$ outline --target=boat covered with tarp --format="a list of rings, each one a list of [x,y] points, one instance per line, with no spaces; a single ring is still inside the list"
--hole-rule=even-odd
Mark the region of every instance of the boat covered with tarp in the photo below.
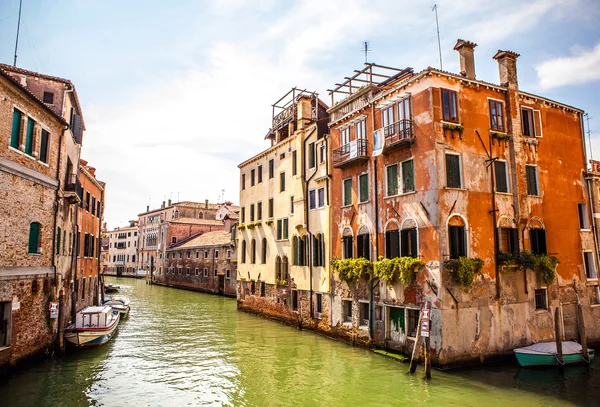
[[[80,311],[76,315],[76,322],[65,329],[64,334],[64,338],[69,345],[80,347],[88,347],[99,346],[109,341],[115,335],[120,319],[120,312],[113,312],[112,306],[104,305],[102,306],[95,306],[87,307]]]
[[[524,347],[514,349],[515,355],[520,365],[524,367],[545,366],[553,366],[583,363],[589,363],[594,358],[595,352],[593,349],[588,349],[588,359],[584,358],[582,345],[574,341],[564,341],[562,344],[562,363],[560,362],[557,351],[556,342],[543,342],[534,344]]]

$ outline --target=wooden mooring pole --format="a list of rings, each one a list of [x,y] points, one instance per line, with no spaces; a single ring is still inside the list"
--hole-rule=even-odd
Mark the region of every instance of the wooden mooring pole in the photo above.
[[[422,310],[420,313],[418,329],[415,338],[413,350],[409,367],[409,371],[411,374],[415,373],[417,366],[418,361],[421,347],[421,332],[420,328],[422,317]]]
[[[427,380],[431,380],[431,360],[430,337],[431,315],[431,305],[428,301],[427,307],[429,320],[428,323],[428,328],[427,335],[425,338],[425,350],[424,348],[425,356],[425,376]],[[419,325],[418,329],[419,331],[423,328]]]
[[[586,336],[585,325],[583,315],[583,308],[578,298],[577,305],[577,319],[578,331],[581,347],[582,345],[582,355],[585,361],[589,363],[589,357],[587,345],[587,340]]]
[[[555,334],[556,352],[557,352],[556,356],[559,363],[562,369],[563,362],[563,359],[562,344],[560,332],[560,317],[559,308],[558,306],[555,310]]]

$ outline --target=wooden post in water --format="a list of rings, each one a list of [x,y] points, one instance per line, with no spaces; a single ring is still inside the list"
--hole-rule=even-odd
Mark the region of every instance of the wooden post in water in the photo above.
[[[417,333],[415,337],[415,340],[411,359],[409,369],[410,374],[415,373],[417,366],[420,351],[421,345],[421,333],[420,329],[422,314],[421,310],[418,325]]]
[[[582,348],[582,356],[587,363],[589,361],[589,357],[587,345],[587,341],[584,321],[583,314],[583,309],[581,304],[579,300],[577,302],[577,320],[579,337]]]
[[[431,316],[431,306],[429,302],[427,304],[427,308],[429,316],[429,330],[425,339],[425,350],[424,348],[425,356],[425,376],[427,380],[431,380],[431,359],[430,338]],[[418,330],[421,331],[421,327],[419,324]]]
[[[563,362],[562,341],[561,342],[560,327],[560,319],[559,310],[558,306],[555,310],[555,337],[556,349],[557,355],[556,355],[560,365],[562,366]]]

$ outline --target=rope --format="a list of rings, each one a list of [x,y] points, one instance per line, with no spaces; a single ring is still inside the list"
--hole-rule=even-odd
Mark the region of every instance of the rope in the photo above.
[[[565,363],[560,361],[557,354],[554,355],[558,363],[562,366],[566,365],[565,364]]]

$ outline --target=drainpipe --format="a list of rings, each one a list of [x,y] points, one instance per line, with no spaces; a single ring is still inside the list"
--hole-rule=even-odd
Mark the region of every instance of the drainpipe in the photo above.
[[[306,142],[319,126],[317,124],[313,129],[304,139],[302,145],[302,176],[304,191],[304,207],[306,228],[309,241],[309,246],[311,249],[313,244],[312,237],[313,237],[309,227],[309,196],[308,184],[317,173],[317,168],[307,180],[306,178]],[[309,249],[308,257],[309,269],[309,275],[310,317],[314,319],[313,292],[313,267],[312,250]]]
[[[378,258],[378,254],[379,230],[378,226],[379,220],[379,209],[377,191],[377,185],[378,181],[377,172],[377,157],[375,157],[373,166],[374,170],[374,189],[373,198],[375,206],[375,246],[374,255],[376,261]],[[375,288],[374,272],[371,272],[369,283],[369,334],[372,341],[373,337],[374,328],[373,324],[373,314],[374,304],[373,291]],[[375,104],[371,103],[371,126],[373,133],[375,130]]]
[[[59,183],[55,192],[55,204],[56,206],[54,219],[53,224],[53,228],[52,251],[51,255],[53,270],[54,268],[54,274],[53,278],[55,287],[57,286],[57,268],[55,263],[56,255],[55,256],[56,248],[56,234],[58,211],[59,193],[61,182],[60,177],[61,153],[64,132],[65,128],[64,127],[59,136],[59,141],[58,146],[59,150],[57,166],[56,171],[56,179]]]
[[[97,213],[98,221],[98,240],[96,249],[97,267],[98,284],[95,288],[98,301],[101,303],[95,305],[101,305],[104,301],[104,293],[102,279],[103,281],[103,276],[101,276],[100,260],[101,256],[102,237],[101,233],[102,225],[103,218],[100,213]],[[104,190],[102,190],[100,195],[101,199],[101,203],[102,215],[103,213],[105,201],[104,203]],[[98,296],[99,288],[102,287],[101,294]]]

